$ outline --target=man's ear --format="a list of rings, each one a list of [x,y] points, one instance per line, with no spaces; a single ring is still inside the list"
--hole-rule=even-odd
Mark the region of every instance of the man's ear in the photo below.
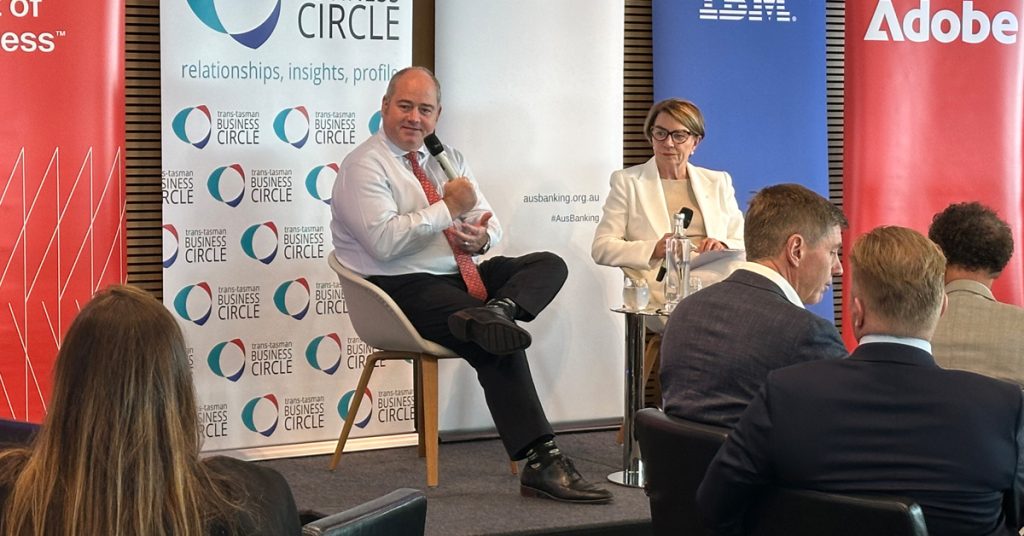
[[[785,246],[785,250],[786,260],[790,265],[795,267],[799,266],[802,259],[806,252],[805,253],[806,242],[801,234],[795,233],[788,237]]]
[[[864,305],[860,297],[853,296],[851,301],[850,314],[852,329],[855,339],[859,341],[862,335],[862,331],[865,321],[865,313]]]
[[[863,303],[860,297],[853,297],[852,300],[850,311],[852,325],[856,328],[862,326],[864,321],[864,312]]]
[[[942,302],[940,310],[940,317],[942,316],[946,313],[948,306],[948,297],[949,296],[944,293],[943,292],[942,301]]]

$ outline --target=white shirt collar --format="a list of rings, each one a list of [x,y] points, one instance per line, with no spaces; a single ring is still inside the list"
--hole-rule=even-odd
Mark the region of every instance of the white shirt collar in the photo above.
[[[395,144],[390,140],[383,129],[379,130],[378,134],[385,145],[396,157],[404,158],[410,151],[406,151]],[[420,163],[426,158],[427,152],[425,145],[421,145],[417,150],[410,152],[416,152]]]
[[[932,354],[932,347],[929,341],[922,339],[910,337],[903,337],[880,334],[870,334],[862,337],[859,342],[860,345],[874,343],[890,343],[901,344],[917,348]]]
[[[796,291],[784,277],[776,271],[764,265],[757,263],[745,261],[737,268],[753,272],[767,278],[782,290],[786,298],[794,305],[801,308],[805,307]]]

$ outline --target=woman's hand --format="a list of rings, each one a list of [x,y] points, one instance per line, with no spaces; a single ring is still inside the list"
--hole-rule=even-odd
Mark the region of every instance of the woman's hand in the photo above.
[[[713,238],[704,238],[697,249],[698,252],[702,252],[720,250],[727,249],[726,244]]]
[[[672,233],[667,233],[660,239],[659,239],[654,250],[651,255],[650,259],[653,261],[656,260],[660,260],[665,258],[665,252],[667,239],[672,236]]]

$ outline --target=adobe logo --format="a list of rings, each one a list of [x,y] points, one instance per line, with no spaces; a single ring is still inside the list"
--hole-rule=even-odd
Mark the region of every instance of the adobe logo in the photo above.
[[[991,37],[1001,44],[1010,45],[1016,43],[1019,24],[1017,17],[1009,11],[998,12],[991,18],[983,11],[974,9],[974,2],[969,0],[963,1],[960,15],[951,10],[944,9],[932,14],[929,0],[919,0],[919,6],[906,12],[901,21],[895,10],[892,0],[879,0],[864,38],[865,41],[899,41],[926,42],[932,39],[941,43],[949,43],[959,39],[968,44],[982,43]]]

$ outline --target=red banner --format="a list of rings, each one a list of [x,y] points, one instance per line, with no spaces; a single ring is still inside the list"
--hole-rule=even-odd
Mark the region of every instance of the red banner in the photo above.
[[[124,155],[124,4],[118,1],[60,2],[53,0],[4,0],[0,2],[0,144],[0,417],[39,421],[45,413],[54,359],[63,335],[75,314],[97,289],[126,279]]]
[[[995,284],[994,293],[999,300],[1024,305],[1024,272],[1020,250],[1022,226],[1022,154],[1024,150],[1024,56],[1019,29],[1024,3],[1019,0],[962,1],[958,0],[868,0],[846,3],[844,208],[851,224],[845,240],[845,251],[858,236],[881,224],[896,224],[926,232],[933,215],[953,202],[979,201],[994,208],[1011,226],[1018,248],[1005,271]],[[844,303],[849,303],[849,271],[844,276]],[[844,323],[844,335],[849,346],[854,344],[848,321]]]

